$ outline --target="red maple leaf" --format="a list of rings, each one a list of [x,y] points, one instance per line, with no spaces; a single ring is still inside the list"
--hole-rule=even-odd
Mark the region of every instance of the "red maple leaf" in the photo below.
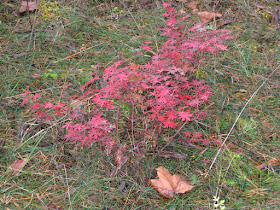
[[[194,115],[188,112],[178,112],[179,116],[179,119],[180,117],[182,121],[186,121],[184,120],[189,121],[190,121],[192,116]]]
[[[40,108],[41,104],[37,103],[35,103],[31,108],[32,110],[36,110]]]
[[[70,121],[68,122],[67,122],[61,127],[64,128],[67,130],[72,127],[72,123],[74,122]]]
[[[55,105],[54,104],[50,102],[47,102],[44,104],[45,108],[51,108]]]
[[[59,102],[55,105],[55,108],[61,108],[65,106],[67,104]]]
[[[25,98],[24,98],[21,104],[22,105],[23,105],[27,103],[28,103],[30,96],[29,96]]]
[[[55,108],[56,111],[54,113],[58,116],[63,116],[63,110],[62,110],[59,108]]]
[[[86,84],[79,89],[83,89],[93,83],[95,80],[99,79],[99,76],[94,76],[96,77],[92,78],[85,83]]]
[[[204,135],[202,133],[198,132],[194,133],[191,135],[195,138],[200,138]]]
[[[26,96],[30,93],[32,92],[29,90],[27,91],[22,95],[25,96]]]
[[[227,50],[227,46],[226,45],[216,44],[215,45],[216,47],[223,51]]]
[[[37,98],[38,100],[41,96],[41,93],[37,93],[39,94],[35,94],[33,100],[36,101],[37,101]]]
[[[164,8],[166,8],[172,6],[173,3],[172,2],[166,3],[166,2],[162,4]]]
[[[173,121],[168,119],[164,122],[162,123],[164,123],[164,127],[167,128],[175,128],[176,127],[176,123]]]

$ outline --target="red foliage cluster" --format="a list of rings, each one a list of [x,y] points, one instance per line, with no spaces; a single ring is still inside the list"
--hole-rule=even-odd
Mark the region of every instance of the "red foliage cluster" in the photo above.
[[[163,43],[162,47],[156,53],[149,45],[150,43],[140,47],[143,51],[149,51],[153,55],[150,63],[144,65],[140,65],[133,63],[127,65],[120,61],[116,62],[112,65],[105,69],[103,76],[101,79],[105,86],[99,89],[90,89],[89,85],[100,78],[96,76],[87,82],[82,88],[86,90],[80,100],[90,96],[93,103],[101,110],[108,110],[115,109],[116,103],[129,106],[141,111],[141,115],[144,121],[149,121],[150,125],[162,124],[163,128],[169,128],[174,129],[183,121],[187,122],[193,119],[200,119],[205,117],[205,113],[201,109],[202,105],[206,104],[212,94],[209,86],[203,81],[199,81],[195,79],[191,79],[195,71],[192,65],[199,60],[202,52],[215,53],[228,48],[224,45],[227,40],[232,38],[230,35],[231,31],[223,29],[217,30],[213,30],[209,28],[207,23],[199,23],[190,28],[187,27],[186,20],[188,16],[179,16],[169,2],[165,4],[166,11],[163,16],[167,19],[167,24],[166,28],[161,29],[162,35],[167,37],[167,41]],[[72,121],[68,122],[63,126],[67,131],[65,138],[83,145],[90,145],[95,142],[102,142],[106,144],[113,140],[108,134],[114,129],[107,119],[101,117],[102,113],[95,114],[90,120],[77,123],[74,123],[76,117],[72,117]],[[50,107],[57,109],[55,114],[59,115],[66,110],[56,105],[45,103],[45,108]],[[193,139],[201,139],[201,134],[192,134]],[[42,105],[35,103],[32,109],[37,110]]]

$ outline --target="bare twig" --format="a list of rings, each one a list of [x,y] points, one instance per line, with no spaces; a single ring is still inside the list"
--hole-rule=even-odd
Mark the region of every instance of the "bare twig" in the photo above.
[[[35,11],[35,15],[34,20],[32,25],[31,22],[30,17],[28,3],[27,5],[28,16],[29,18],[30,24],[32,27],[31,31],[30,38],[27,51],[29,51],[31,43],[32,38],[34,33],[36,22],[37,14],[37,10]]]
[[[49,210],[48,209],[44,202],[41,198],[39,194],[40,193],[36,193],[36,195],[38,199],[41,203],[41,204],[45,210]]]
[[[70,206],[71,204],[70,190],[68,183],[68,180],[67,173],[65,165],[63,165],[64,167],[65,174],[66,180],[65,178],[67,187],[67,193],[69,201]]]

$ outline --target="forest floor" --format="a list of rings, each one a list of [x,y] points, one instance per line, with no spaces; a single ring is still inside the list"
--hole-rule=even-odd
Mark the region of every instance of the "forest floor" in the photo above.
[[[116,152],[106,155],[101,146],[87,147],[82,148],[74,143],[64,141],[61,126],[66,120],[65,116],[57,121],[57,126],[38,121],[30,115],[30,110],[21,105],[23,93],[29,90],[33,93],[42,93],[42,100],[49,101],[56,100],[62,96],[74,94],[92,77],[88,76],[96,69],[104,69],[120,59],[126,62],[140,62],[135,51],[146,42],[152,42],[154,49],[158,49],[165,40],[157,29],[164,26],[163,8],[155,3],[136,1],[129,3],[125,1],[97,1],[83,0],[61,1],[57,4],[53,4],[41,2],[41,11],[18,14],[18,4],[14,1],[5,0],[0,3],[0,74],[0,205],[1,209],[171,209],[214,209],[215,203],[213,196],[219,197],[220,209],[280,209],[280,99],[280,72],[279,68],[280,48],[280,25],[274,13],[280,5],[278,0],[264,1],[257,0],[249,1],[233,0],[215,1],[198,1],[198,11],[218,12],[222,14],[221,18],[210,23],[214,27],[232,30],[234,39],[227,42],[228,50],[213,56],[202,64],[197,66],[196,78],[207,82],[213,91],[210,104],[203,109],[208,115],[204,122],[193,121],[188,124],[188,130],[202,133],[206,136],[224,139],[228,136],[227,142],[238,146],[238,150],[223,148],[217,157],[220,147],[214,146],[204,147],[192,145],[182,145],[173,140],[166,149],[170,155],[156,155],[148,151],[142,156],[129,152],[129,159],[112,177],[112,171],[116,170],[115,160]],[[186,193],[177,195],[171,199],[164,199],[149,183],[150,179],[156,178],[156,169],[160,166],[167,168],[171,174],[179,174],[185,177],[194,188]],[[175,7],[190,15],[189,25],[202,21],[186,5],[185,1],[177,1]],[[26,160],[23,167],[17,175],[10,166],[18,160]],[[122,136],[121,143],[132,147],[130,132]],[[173,158],[172,154],[181,154],[184,158]],[[160,140],[167,142],[169,136],[162,136]],[[209,171],[210,165],[214,160],[214,166]],[[73,84],[66,90],[64,85]]]

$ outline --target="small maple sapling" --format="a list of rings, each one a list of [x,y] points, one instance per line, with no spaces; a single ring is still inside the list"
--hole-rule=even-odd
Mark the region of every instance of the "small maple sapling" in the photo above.
[[[107,145],[111,145],[119,135],[118,131],[119,127],[120,118],[125,116],[131,124],[131,135],[134,143],[134,125],[135,120],[140,120],[146,132],[152,130],[158,134],[164,129],[168,130],[177,128],[180,124],[189,122],[194,119],[203,119],[206,115],[201,109],[209,100],[212,94],[210,87],[203,81],[198,81],[192,77],[196,70],[192,67],[195,63],[199,62],[202,57],[203,53],[216,53],[228,49],[225,44],[226,40],[231,39],[230,35],[231,31],[224,29],[214,30],[207,26],[207,23],[198,23],[189,28],[186,20],[188,16],[178,15],[171,2],[162,4],[167,11],[162,15],[166,19],[167,23],[165,28],[159,29],[167,39],[162,45],[156,53],[148,44],[139,47],[144,51],[147,51],[153,55],[150,62],[142,65],[133,63],[127,64],[122,61],[118,61],[106,68],[101,78],[97,75],[86,83],[81,89],[85,92],[78,100],[90,99],[96,111],[89,113],[88,119],[80,118],[84,113],[83,109],[71,110],[64,108],[64,104],[40,103],[33,105],[32,109],[37,112],[37,116],[45,116],[46,108],[54,110],[50,113],[60,116],[69,111],[70,121],[63,126],[67,131],[64,139],[76,142],[81,145],[91,145],[96,142],[101,142]],[[101,79],[103,84],[98,90],[89,85]],[[26,94],[23,104],[32,98],[37,102],[37,97]],[[120,109],[121,106],[131,107],[129,115]],[[117,107],[117,113],[115,117],[110,114],[105,117],[108,110],[116,110]],[[202,138],[197,134],[193,134],[192,139],[199,140]],[[112,132],[115,128],[117,135],[113,138]],[[144,133],[144,141],[148,134]],[[152,135],[157,138],[158,135]]]

